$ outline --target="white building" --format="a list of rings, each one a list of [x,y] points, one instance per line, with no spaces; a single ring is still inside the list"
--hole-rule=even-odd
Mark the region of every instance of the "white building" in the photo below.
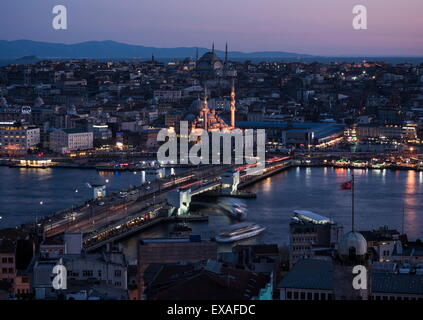
[[[81,255],[65,255],[63,258],[63,262],[68,271],[68,280],[72,281],[73,280],[85,281],[94,280],[101,281],[109,286],[125,290],[127,290],[127,263],[123,254],[119,252],[109,252],[107,253],[101,253]]]
[[[59,292],[53,289],[52,280],[54,278],[53,269],[55,265],[60,264],[65,266],[67,274],[66,289],[63,291],[69,299],[87,300],[93,295],[107,299],[127,299],[127,261],[120,247],[114,248],[107,246],[107,250],[99,253],[85,253],[82,249],[82,233],[65,233],[64,238],[60,241],[51,242],[51,239],[44,242],[40,248],[41,255],[35,260],[32,266],[32,271],[31,288],[35,293],[36,299],[56,299]],[[85,290],[88,290],[86,295],[78,296],[72,296],[76,293],[80,293]]]
[[[26,154],[28,149],[40,143],[40,130],[37,126],[23,125],[19,124],[15,122],[0,122],[0,154]]]
[[[50,133],[50,149],[55,152],[60,153],[66,153],[71,151],[86,150],[93,148],[93,132],[84,132],[77,129],[56,129]]]

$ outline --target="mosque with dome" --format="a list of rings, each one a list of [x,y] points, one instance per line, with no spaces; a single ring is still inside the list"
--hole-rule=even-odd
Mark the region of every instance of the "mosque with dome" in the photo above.
[[[225,56],[223,61],[216,53],[214,43],[211,50],[207,52],[198,59],[198,49],[197,52],[196,67],[195,71],[201,79],[204,87],[204,93],[202,99],[198,98],[191,105],[185,119],[191,122],[192,126],[192,130],[202,129],[208,132],[217,131],[224,131],[228,132],[234,130],[236,125],[235,120],[236,105],[235,96],[234,78],[237,74],[229,70],[228,55],[228,43],[225,47]],[[221,117],[219,112],[214,108],[209,108],[208,97],[208,87],[217,87],[221,89],[231,87],[230,98],[230,118],[228,123]]]
[[[225,60],[224,62],[219,58],[215,52],[214,43],[211,51],[207,52],[199,59],[197,59],[196,67],[196,71],[201,75],[206,76],[224,76],[224,70],[227,65],[227,55],[228,57],[227,48],[226,44],[225,56]]]
[[[217,110],[209,108],[208,103],[207,89],[205,89],[203,100],[199,98],[192,103],[188,114],[185,119],[191,121],[192,126],[192,130],[202,129],[208,132],[219,131],[229,132],[235,129],[236,122],[235,121],[236,104],[235,99],[235,89],[232,85],[231,94],[230,111],[231,113],[229,125],[225,120],[221,118]]]
[[[196,68],[195,70],[199,76],[203,79],[208,79],[207,83],[212,83],[209,79],[220,79],[214,82],[222,85],[222,78],[231,78],[236,77],[236,70],[231,70],[228,58],[228,45],[226,42],[224,57],[224,61],[216,54],[214,43],[213,43],[211,51],[206,52],[204,55],[199,58],[198,55],[198,49],[197,51]],[[223,81],[226,85],[228,82]]]

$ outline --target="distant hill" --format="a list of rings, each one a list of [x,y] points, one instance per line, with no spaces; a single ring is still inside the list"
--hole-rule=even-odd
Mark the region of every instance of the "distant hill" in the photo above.
[[[159,48],[125,44],[113,41],[92,41],[73,44],[50,43],[25,40],[8,41],[0,40],[0,59],[16,59],[22,57],[35,56],[41,59],[46,58],[55,59],[78,58],[99,58],[137,58],[144,59],[151,58],[152,54],[159,59],[195,57],[197,47]],[[275,51],[269,52],[255,52],[247,53],[236,51],[230,51],[229,55],[231,59],[253,59],[270,58],[274,59],[291,58],[311,58],[311,55]],[[198,48],[200,56],[211,49],[205,48]],[[216,54],[223,58],[224,51],[216,50]]]

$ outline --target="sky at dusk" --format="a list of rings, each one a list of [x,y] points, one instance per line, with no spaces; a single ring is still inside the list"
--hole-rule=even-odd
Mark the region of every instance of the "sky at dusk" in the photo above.
[[[40,41],[68,43],[96,40],[112,40],[132,44],[161,47],[193,46],[210,47],[213,40],[219,49],[224,49],[225,41],[229,41],[229,50],[240,51],[283,51],[321,55],[394,55],[423,56],[423,0],[244,0],[0,0],[0,40],[11,40],[26,39]],[[68,30],[53,30],[52,25],[52,8],[56,5],[65,5],[68,11]],[[368,12],[368,30],[353,30],[352,25],[353,16],[352,9],[357,4],[366,5]]]

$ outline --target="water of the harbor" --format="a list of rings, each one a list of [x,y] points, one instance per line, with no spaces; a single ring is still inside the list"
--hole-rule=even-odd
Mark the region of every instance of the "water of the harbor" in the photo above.
[[[140,172],[130,172],[126,171],[118,172],[90,170],[86,169],[39,168],[18,168],[0,167],[0,218],[0,228],[11,227],[34,220],[36,216],[40,217],[58,211],[70,208],[76,204],[80,204],[93,197],[93,191],[87,184],[105,184],[107,192],[113,192],[142,184],[142,176]],[[150,180],[150,176],[145,176],[146,180]]]
[[[288,244],[288,232],[290,217],[295,209],[304,209],[313,211],[332,219],[349,230],[351,226],[351,191],[340,190],[340,185],[351,178],[349,169],[322,168],[294,168],[275,175],[252,186],[248,190],[257,193],[257,199],[244,200],[248,206],[248,219],[268,228],[261,236],[247,240],[241,243],[275,243],[283,245]],[[129,172],[101,174],[94,170],[54,169],[23,169],[0,167],[0,215],[4,217],[0,222],[0,227],[11,226],[31,220],[38,209],[38,214],[45,214],[69,207],[77,200],[82,201],[90,196],[90,190],[85,186],[85,182],[96,183],[104,183],[107,178],[110,190],[116,190],[133,185],[139,184],[140,176]],[[403,171],[355,169],[356,189],[356,222],[358,230],[368,230],[386,225],[407,233],[410,239],[423,238],[423,172],[411,171]],[[213,209],[200,209],[210,214],[209,221],[192,223],[193,231],[207,238],[220,228],[232,222],[226,215]],[[140,237],[166,237],[172,229],[171,223],[149,229],[124,241],[125,250],[132,262],[136,256],[136,244]],[[221,251],[230,250],[229,246],[220,246]],[[79,192],[74,192],[77,187]]]

